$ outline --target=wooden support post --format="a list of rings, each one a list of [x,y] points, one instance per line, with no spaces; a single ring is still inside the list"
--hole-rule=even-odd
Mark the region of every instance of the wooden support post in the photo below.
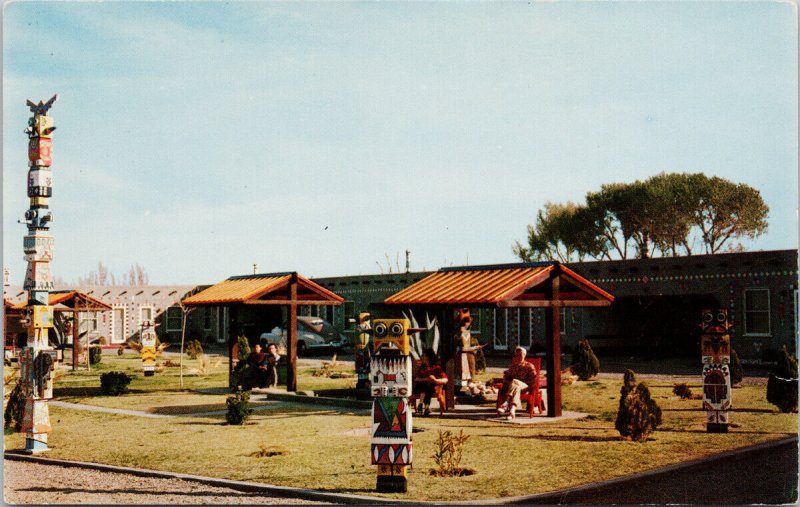
[[[79,314],[77,310],[73,308],[72,314],[73,318],[72,325],[72,370],[76,371],[78,368],[79,333]]]
[[[447,306],[439,314],[439,320],[441,324],[439,350],[440,348],[440,358],[444,362],[445,370],[449,380],[445,390],[447,409],[452,410],[455,405],[455,390],[456,372],[455,365],[456,361],[454,337],[454,318],[453,320],[454,308]]]
[[[545,299],[552,301],[551,307],[545,310],[545,330],[547,345],[546,355],[547,365],[547,417],[558,417],[562,415],[561,400],[560,343],[560,306],[558,302],[560,289],[559,284],[558,271],[554,270],[546,283],[545,292]]]
[[[287,392],[297,392],[297,386],[296,372],[297,364],[297,285],[298,281],[296,273],[293,273],[290,282],[290,302],[288,314],[287,333],[287,353],[289,360],[287,367]]]
[[[231,306],[229,311],[228,320],[229,320],[227,342],[228,342],[229,362],[229,388],[237,387],[232,383],[233,371],[233,365],[235,358],[233,357],[234,343],[238,343],[238,334],[239,328],[237,320],[238,316],[238,306]]]

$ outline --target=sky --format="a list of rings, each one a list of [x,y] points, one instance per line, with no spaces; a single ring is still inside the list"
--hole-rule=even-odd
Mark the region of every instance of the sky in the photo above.
[[[404,252],[409,249],[411,271],[516,261],[511,249],[546,202],[580,201],[604,184],[645,179],[661,172],[700,172],[756,187],[770,208],[768,233],[744,246],[755,251],[798,247],[798,53],[796,5],[789,2],[201,2],[16,2],[3,5],[3,262],[14,285],[23,284],[22,217],[26,209],[28,99],[45,100],[58,93],[54,106],[52,234],[56,239],[52,273],[70,284],[102,263],[119,276],[135,263],[145,267],[152,284],[209,284],[241,273],[296,271],[307,277],[372,274],[405,268]]]

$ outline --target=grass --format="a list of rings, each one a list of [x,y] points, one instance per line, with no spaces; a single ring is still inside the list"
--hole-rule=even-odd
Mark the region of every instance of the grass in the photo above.
[[[597,481],[706,456],[747,445],[797,434],[797,414],[783,414],[765,401],[765,386],[749,385],[734,390],[729,434],[707,434],[699,400],[681,400],[672,393],[673,381],[652,381],[651,392],[663,410],[664,423],[647,443],[638,443],[621,440],[613,425],[622,380],[599,379],[563,387],[563,408],[591,414],[587,419],[550,422],[527,426],[506,425],[484,420],[421,418],[414,419],[414,468],[410,471],[408,494],[384,494],[379,496],[424,500],[468,500],[537,493]],[[68,399],[82,403],[184,415],[163,420],[79,411],[56,406],[50,408],[54,430],[50,435],[49,457],[98,462],[356,494],[375,494],[376,469],[369,461],[370,411],[283,402],[270,404],[255,412],[244,426],[227,426],[223,415],[196,416],[190,413],[224,408],[225,395],[177,391],[173,371],[166,371],[151,378],[137,377],[131,385],[134,393],[119,397],[93,397],[73,395]],[[438,428],[470,435],[460,466],[476,471],[473,475],[461,477],[430,476]],[[93,376],[68,372],[56,381],[57,389],[75,385],[86,389],[99,385],[97,369]],[[298,378],[300,389],[319,383],[339,382],[340,388],[355,380],[313,377],[309,368],[301,367]],[[197,386],[225,387],[227,364],[222,372],[185,380]],[[104,356],[102,364],[110,369],[141,368],[133,358]],[[24,446],[22,434],[5,436],[6,449],[18,449]],[[679,379],[698,385],[698,377]]]

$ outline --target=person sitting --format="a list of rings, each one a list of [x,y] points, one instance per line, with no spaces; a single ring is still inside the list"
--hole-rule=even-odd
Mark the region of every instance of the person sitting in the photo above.
[[[536,370],[534,366],[525,360],[527,352],[524,347],[519,346],[515,349],[510,368],[504,372],[503,380],[503,384],[498,395],[498,406],[497,411],[499,418],[508,412],[507,419],[512,421],[515,417],[517,408],[521,407],[520,394],[521,392],[536,381]]]
[[[276,387],[278,384],[278,375],[277,364],[281,357],[277,351],[277,347],[274,343],[270,343],[267,347],[265,366],[266,372],[266,387]]]
[[[239,376],[238,387],[245,390],[251,390],[254,386],[261,387],[267,386],[267,373],[265,363],[268,356],[262,351],[262,347],[260,343],[255,343],[254,349],[243,363],[241,362],[237,365]]]
[[[415,408],[418,415],[429,416],[430,412],[429,406],[432,397],[436,396],[436,387],[446,385],[448,381],[448,377],[439,364],[438,357],[433,349],[429,348],[424,350],[418,370],[414,379],[414,382],[412,399],[419,398],[419,403]],[[440,412],[443,412],[444,407],[440,406]],[[440,405],[444,402],[440,399]]]

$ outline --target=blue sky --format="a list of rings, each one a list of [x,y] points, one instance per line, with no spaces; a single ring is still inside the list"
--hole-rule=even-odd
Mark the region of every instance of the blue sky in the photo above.
[[[579,201],[605,183],[643,179],[661,172],[705,172],[758,188],[771,209],[769,233],[747,245],[751,250],[798,247],[797,8],[789,2],[750,2],[549,2],[545,3],[401,2],[7,2],[3,12],[3,257],[14,285],[23,283],[22,225],[16,223],[27,208],[26,100],[60,95],[51,112],[57,126],[53,141],[55,257],[52,272],[70,283],[102,262],[119,275],[135,262],[146,267],[152,283],[212,283],[240,273],[294,270],[308,277],[376,273],[410,249],[412,270],[515,261],[511,248],[545,202]]]

